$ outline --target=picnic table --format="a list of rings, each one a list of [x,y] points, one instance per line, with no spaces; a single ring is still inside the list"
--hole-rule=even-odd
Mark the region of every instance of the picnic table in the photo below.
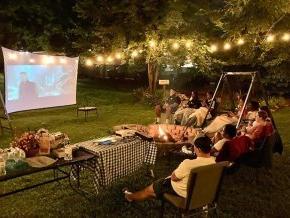
[[[81,165],[81,167],[90,169],[95,171],[94,179],[94,186],[97,193],[99,192],[101,188],[105,188],[109,186],[114,182],[121,178],[134,172],[144,165],[148,166],[152,176],[154,176],[151,166],[155,164],[157,151],[157,147],[153,141],[147,141],[140,138],[136,136],[132,136],[121,140],[114,143],[104,145],[96,143],[96,140],[91,140],[77,143],[71,146],[76,147],[80,147],[88,151],[93,153],[95,156],[95,162],[87,162]],[[76,171],[79,166],[75,166]]]

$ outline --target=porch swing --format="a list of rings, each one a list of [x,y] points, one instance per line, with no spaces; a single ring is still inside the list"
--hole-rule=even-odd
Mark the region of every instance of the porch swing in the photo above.
[[[230,96],[231,100],[231,109],[235,109],[234,105],[233,90],[231,84],[229,83],[229,79],[234,77],[239,78],[250,78],[250,84],[248,88],[245,100],[240,115],[236,124],[236,128],[238,129],[242,121],[242,115],[243,115],[250,96],[253,92],[253,88],[259,86],[261,90],[262,99],[265,104],[262,108],[267,111],[269,118],[271,119],[274,131],[271,135],[266,138],[263,143],[254,150],[244,155],[237,161],[243,162],[248,165],[256,167],[264,166],[267,168],[271,168],[272,164],[272,154],[278,152],[276,153],[282,154],[283,150],[283,146],[282,141],[275,122],[271,112],[269,108],[268,97],[262,84],[261,81],[260,75],[258,71],[253,71],[249,72],[223,72],[220,77],[218,84],[213,95],[213,99],[216,99],[219,91],[221,92],[221,96],[222,98],[224,93],[226,85],[228,89],[227,91]],[[201,127],[203,130],[207,122],[205,118]],[[213,103],[212,101],[209,107],[210,109]],[[223,102],[219,102],[220,106]],[[208,116],[209,111],[208,111],[206,117]]]

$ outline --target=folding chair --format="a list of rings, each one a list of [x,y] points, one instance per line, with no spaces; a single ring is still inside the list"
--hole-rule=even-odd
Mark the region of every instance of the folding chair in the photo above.
[[[219,163],[213,164],[199,167],[191,170],[188,182],[187,193],[187,197],[185,198],[175,195],[167,193],[164,194],[162,200],[162,204],[160,213],[160,217],[163,217],[165,208],[165,202],[167,202],[179,209],[179,213],[183,218],[185,215],[192,214],[207,213],[210,211],[214,211],[215,215],[218,216],[217,209],[217,204],[222,181],[225,167],[228,165],[228,162],[221,162]]]

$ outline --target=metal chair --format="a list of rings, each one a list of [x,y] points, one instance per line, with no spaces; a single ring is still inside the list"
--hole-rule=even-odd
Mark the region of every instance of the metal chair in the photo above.
[[[204,213],[208,214],[209,211],[214,211],[215,215],[218,216],[217,209],[217,204],[223,176],[225,167],[228,165],[228,162],[222,162],[214,164],[199,167],[191,170],[188,182],[187,193],[187,197],[185,198],[175,195],[167,193],[164,194],[162,200],[162,204],[160,213],[160,217],[163,217],[165,208],[165,202],[167,202],[179,209],[179,214],[183,217],[189,214],[197,214]]]

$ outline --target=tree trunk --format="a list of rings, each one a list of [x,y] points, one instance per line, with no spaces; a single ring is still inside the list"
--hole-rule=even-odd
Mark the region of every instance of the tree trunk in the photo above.
[[[148,74],[149,90],[152,93],[154,93],[156,89],[158,79],[159,75],[159,72],[158,67],[156,62],[149,62],[147,66]]]

